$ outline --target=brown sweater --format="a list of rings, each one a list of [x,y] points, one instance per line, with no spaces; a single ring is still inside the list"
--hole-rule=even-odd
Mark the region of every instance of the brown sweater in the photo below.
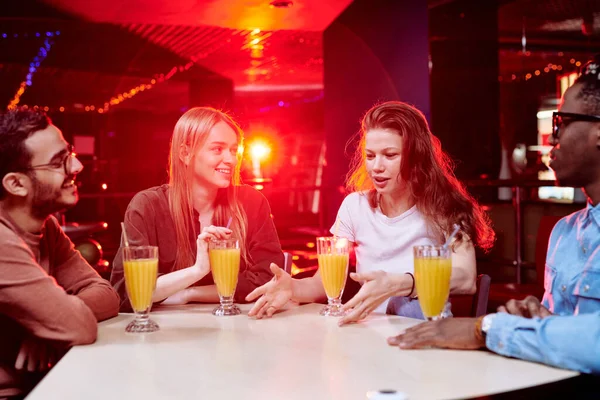
[[[238,200],[243,206],[248,219],[247,236],[247,247],[252,264],[247,266],[242,261],[235,297],[236,302],[244,302],[247,294],[270,280],[273,276],[269,268],[271,262],[283,267],[284,258],[267,199],[254,188],[245,185],[240,187]],[[135,195],[125,213],[125,227],[130,245],[151,245],[159,247],[159,276],[173,271],[177,249],[175,227],[169,208],[168,196],[169,186],[163,185],[145,190]],[[119,249],[113,263],[111,282],[117,290],[121,298],[121,311],[125,312],[131,310],[124,283],[122,249]],[[210,273],[196,284],[199,285],[210,285],[214,283]],[[191,231],[189,237],[192,248],[196,249],[196,238]],[[195,231],[199,233],[199,222],[195,219]]]
[[[16,371],[14,365],[22,340],[26,337],[33,337],[56,347],[62,348],[95,342],[97,334],[97,322],[118,315],[119,298],[108,282],[100,277],[82,257],[62,230],[54,217],[50,217],[45,223],[39,235],[31,234],[20,229],[0,207],[0,397],[24,394],[36,384],[41,374]]]

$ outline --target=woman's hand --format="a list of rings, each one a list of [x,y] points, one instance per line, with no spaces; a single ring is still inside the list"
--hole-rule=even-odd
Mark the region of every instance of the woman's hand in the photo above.
[[[270,281],[256,289],[246,296],[246,301],[251,302],[260,296],[248,314],[250,317],[254,316],[260,320],[263,316],[270,317],[278,310],[285,306],[293,298],[292,277],[286,272],[273,263],[271,263],[270,268],[274,275]]]
[[[366,317],[388,298],[394,295],[394,289],[389,275],[383,271],[373,271],[360,274],[356,273],[351,273],[350,278],[360,283],[364,281],[364,283],[356,295],[344,305],[342,309],[349,312],[345,316],[340,319],[339,324],[340,326],[345,324],[358,322]]]
[[[202,232],[198,235],[196,243],[197,247],[197,252],[195,264],[192,267],[198,270],[199,274],[203,277],[207,275],[210,271],[210,263],[208,255],[208,242],[213,239],[228,239],[231,237],[232,231],[225,227],[219,227],[212,225],[202,229]]]

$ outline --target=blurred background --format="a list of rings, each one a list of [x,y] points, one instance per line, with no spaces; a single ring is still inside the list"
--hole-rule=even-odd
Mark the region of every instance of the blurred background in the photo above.
[[[344,194],[343,184],[362,114],[377,101],[400,100],[412,103],[426,114],[433,131],[456,162],[456,174],[489,211],[499,240],[490,254],[478,254],[478,269],[492,276],[493,283],[542,285],[539,271],[548,237],[542,220],[565,215],[582,207],[585,199],[580,189],[555,187],[553,172],[546,167],[552,111],[557,109],[561,95],[577,76],[578,68],[600,49],[600,0],[191,0],[24,0],[0,2],[0,103],[44,109],[75,147],[85,169],[79,178],[81,202],[64,216],[63,226],[100,273],[108,277],[120,236],[119,224],[129,201],[137,191],[166,182],[167,156],[172,129],[180,115],[192,106],[210,105],[227,111],[241,124],[246,134],[243,177],[268,197],[283,247],[293,255],[293,273],[298,276],[311,275],[316,267],[314,238],[330,229]]]

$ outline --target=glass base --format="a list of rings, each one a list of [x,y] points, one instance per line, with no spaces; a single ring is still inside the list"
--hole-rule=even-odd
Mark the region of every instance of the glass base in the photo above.
[[[233,304],[229,305],[224,305],[222,304],[213,310],[213,315],[218,316],[230,316],[242,314],[240,309],[237,305]]]
[[[346,311],[342,310],[342,305],[340,304],[328,304],[320,311],[320,315],[324,316],[341,317],[345,315],[346,315]]]
[[[129,323],[126,328],[126,332],[133,333],[149,333],[158,331],[160,329],[158,324],[151,320],[147,318],[143,319],[137,319],[136,319]]]

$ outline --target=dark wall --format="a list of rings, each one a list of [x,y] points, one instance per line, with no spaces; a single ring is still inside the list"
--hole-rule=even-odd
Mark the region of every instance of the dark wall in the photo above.
[[[190,83],[190,93],[189,97],[190,101],[190,107],[203,106],[208,106],[227,111],[231,111],[233,108],[234,86],[232,80],[221,77],[215,77],[215,78],[199,80],[192,80]]]
[[[500,165],[499,112],[498,53],[497,5],[495,1],[459,0],[432,9],[430,13],[430,42],[432,66],[431,77],[431,105],[433,133],[440,138],[444,149],[458,162],[456,172],[459,178],[474,179],[484,174],[497,179]]]
[[[358,132],[362,115],[376,102],[391,100],[400,100],[413,104],[430,117],[428,58],[428,13],[426,0],[395,1],[383,0],[356,0],[324,31],[323,44],[324,48],[325,132],[327,147],[327,167],[324,178],[325,186],[342,186],[350,162],[344,151],[347,142]],[[327,223],[334,221],[343,193],[335,190],[326,202]]]

